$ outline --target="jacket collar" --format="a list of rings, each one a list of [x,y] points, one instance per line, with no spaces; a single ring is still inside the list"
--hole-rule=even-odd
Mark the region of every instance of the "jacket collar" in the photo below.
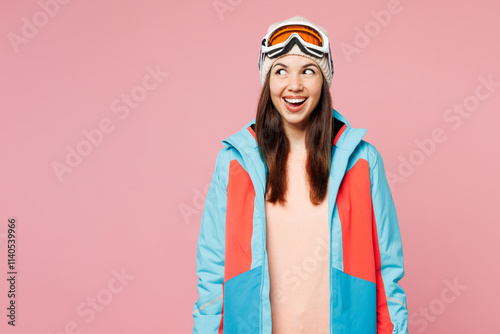
[[[365,128],[353,128],[344,116],[334,109],[332,109],[332,115],[335,119],[334,124],[334,134],[335,138],[333,144],[333,148],[347,150],[352,152],[359,143],[367,131]],[[241,130],[234,134],[223,140],[223,144],[226,146],[232,146],[238,150],[242,156],[252,150],[258,150],[258,146],[255,133],[252,126],[255,124],[256,118],[246,124]]]

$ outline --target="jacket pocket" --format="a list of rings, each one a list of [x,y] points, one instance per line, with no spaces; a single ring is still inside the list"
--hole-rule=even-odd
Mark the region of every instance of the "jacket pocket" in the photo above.
[[[260,318],[261,312],[260,294],[262,273],[262,265],[233,277],[225,282],[224,311],[224,333],[233,334],[252,334],[259,333]]]

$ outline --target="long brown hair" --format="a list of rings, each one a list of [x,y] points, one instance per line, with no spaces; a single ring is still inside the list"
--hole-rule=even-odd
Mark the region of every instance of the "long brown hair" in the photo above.
[[[272,102],[270,94],[270,72],[269,70],[261,92],[257,109],[255,131],[260,153],[267,166],[268,171],[266,179],[266,197],[268,201],[274,204],[278,201],[282,205],[286,202],[285,195],[287,191],[287,174],[286,164],[290,149],[290,142],[284,130],[282,118]],[[307,152],[306,169],[311,203],[318,205],[322,203],[327,193],[333,140],[333,128],[332,101],[327,82],[323,75],[323,82],[321,96],[316,108],[309,116],[309,124],[305,138],[305,143]]]

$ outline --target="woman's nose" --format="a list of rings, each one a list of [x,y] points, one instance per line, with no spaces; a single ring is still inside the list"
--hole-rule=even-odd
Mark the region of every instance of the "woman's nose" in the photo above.
[[[301,90],[302,88],[302,80],[300,75],[298,74],[293,74],[289,76],[288,87],[289,90],[294,90],[292,91]]]

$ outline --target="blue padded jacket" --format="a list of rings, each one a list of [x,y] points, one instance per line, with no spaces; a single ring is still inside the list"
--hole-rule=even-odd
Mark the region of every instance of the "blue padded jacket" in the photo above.
[[[382,157],[375,147],[362,139],[367,130],[360,128],[352,128],[344,116],[332,109],[334,135],[328,193],[328,217],[330,225],[330,334],[341,334],[408,333],[408,315],[405,290],[398,284],[404,275],[404,267],[402,243],[395,207],[386,176]],[[196,270],[198,277],[197,290],[199,296],[193,307],[193,333],[212,334],[272,334],[269,268],[266,248],[265,189],[267,168],[259,153],[255,132],[255,118],[239,131],[223,140],[223,148],[219,151],[203,211],[197,246]]]

